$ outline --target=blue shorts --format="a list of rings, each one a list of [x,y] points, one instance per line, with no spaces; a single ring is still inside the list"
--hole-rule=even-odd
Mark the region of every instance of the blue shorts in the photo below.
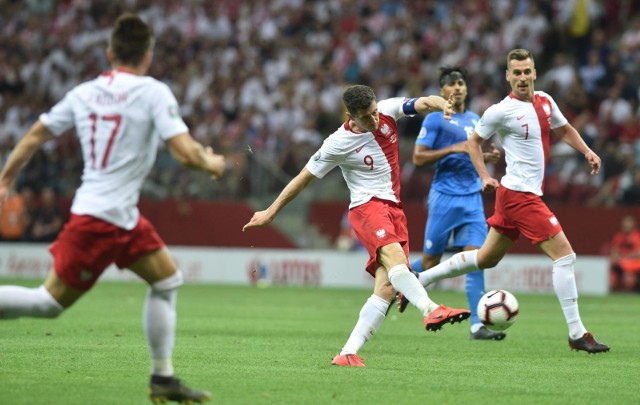
[[[482,246],[487,236],[487,226],[481,194],[477,193],[466,195],[449,195],[430,189],[427,206],[428,215],[425,233],[423,252],[433,256],[443,255],[451,237],[453,238],[452,248],[462,248],[468,246]]]

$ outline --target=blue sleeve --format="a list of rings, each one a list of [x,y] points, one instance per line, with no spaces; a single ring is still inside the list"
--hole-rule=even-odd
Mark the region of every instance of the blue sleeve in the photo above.
[[[442,120],[441,119],[442,113],[437,112],[428,114],[424,119],[421,126],[420,132],[416,140],[416,145],[423,145],[431,149],[433,149],[440,131],[441,125]]]

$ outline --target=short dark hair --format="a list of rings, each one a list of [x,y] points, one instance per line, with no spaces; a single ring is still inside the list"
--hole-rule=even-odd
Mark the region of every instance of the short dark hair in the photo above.
[[[359,110],[366,109],[377,99],[371,87],[363,85],[353,85],[345,90],[343,94],[343,101],[349,113],[355,115]]]
[[[152,28],[135,14],[129,13],[125,13],[116,20],[111,36],[110,45],[114,58],[117,62],[127,65],[136,66],[140,64],[143,59],[146,52],[152,48],[154,39]]]
[[[466,83],[466,70],[462,67],[458,65],[453,66],[443,66],[439,68],[439,79],[440,87],[444,87],[447,83],[447,77],[453,73],[458,73]]]
[[[507,69],[509,68],[509,64],[511,60],[514,60],[523,61],[527,59],[531,59],[532,63],[536,64],[535,63],[533,56],[529,50],[519,48],[518,49],[514,49],[509,52],[507,56]]]

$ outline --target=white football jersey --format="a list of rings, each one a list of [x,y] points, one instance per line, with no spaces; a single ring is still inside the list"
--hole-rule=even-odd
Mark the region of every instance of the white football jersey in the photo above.
[[[379,127],[375,132],[355,133],[350,130],[347,122],[332,134],[326,138],[319,150],[309,161],[305,167],[316,177],[321,178],[339,165],[350,192],[350,208],[363,204],[374,197],[400,203],[399,135],[396,120],[406,115],[402,107],[404,98],[393,98],[378,102],[379,120]]]
[[[535,91],[533,102],[525,102],[510,94],[498,103],[493,105],[487,109],[475,127],[475,131],[480,137],[487,139],[496,132],[499,136],[505,151],[506,169],[506,174],[501,180],[502,185],[514,191],[530,192],[540,196],[543,194],[543,186],[546,163],[549,151],[550,130],[566,125],[568,122],[551,96],[541,91]]]
[[[76,192],[71,209],[72,214],[90,215],[128,230],[135,228],[139,218],[137,206],[141,187],[155,161],[159,140],[165,141],[189,130],[179,114],[178,104],[175,97],[167,85],[149,76],[139,76],[120,70],[114,70],[75,87],[48,112],[41,115],[40,120],[54,135],[58,135],[75,126],[82,150],[84,163],[81,185]]]

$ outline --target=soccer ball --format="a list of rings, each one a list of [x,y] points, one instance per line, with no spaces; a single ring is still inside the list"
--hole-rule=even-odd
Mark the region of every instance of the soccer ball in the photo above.
[[[505,290],[492,290],[483,295],[480,300],[477,307],[478,315],[483,324],[488,328],[495,331],[500,331],[505,330],[513,324],[519,313],[519,305],[517,300],[513,294]]]

